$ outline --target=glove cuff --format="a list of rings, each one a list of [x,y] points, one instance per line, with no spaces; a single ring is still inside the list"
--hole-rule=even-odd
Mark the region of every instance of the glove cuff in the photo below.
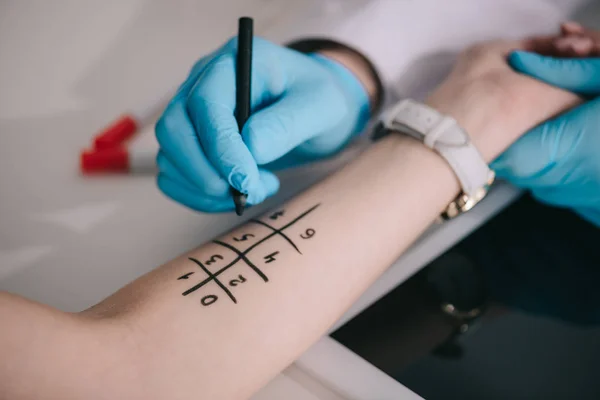
[[[382,81],[375,67],[366,56],[350,46],[325,38],[306,38],[288,43],[287,47],[303,53],[316,53],[325,50],[332,50],[349,53],[353,55],[361,62],[375,86],[375,92],[369,96],[370,110],[371,115],[375,115],[379,112],[384,100],[384,90]]]

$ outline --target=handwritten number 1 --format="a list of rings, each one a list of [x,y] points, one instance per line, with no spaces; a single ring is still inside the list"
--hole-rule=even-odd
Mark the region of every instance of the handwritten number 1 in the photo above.
[[[186,280],[188,279],[190,275],[194,274],[194,272],[190,272],[188,273],[187,273],[177,278],[177,280]]]

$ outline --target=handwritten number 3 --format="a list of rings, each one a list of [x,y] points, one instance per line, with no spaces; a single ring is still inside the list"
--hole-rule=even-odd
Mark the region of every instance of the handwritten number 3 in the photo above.
[[[210,259],[205,262],[206,265],[210,265],[218,260],[223,260],[223,257],[221,255],[217,254],[214,254]]]
[[[313,237],[315,233],[316,233],[314,229],[310,228],[308,228],[305,232],[304,234],[300,234],[300,237],[304,239],[308,239]]]

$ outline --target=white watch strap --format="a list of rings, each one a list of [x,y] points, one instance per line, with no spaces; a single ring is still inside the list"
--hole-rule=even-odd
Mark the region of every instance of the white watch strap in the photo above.
[[[443,115],[429,106],[407,99],[399,102],[384,114],[382,121],[385,128],[405,133],[421,141],[428,147],[433,149],[445,158],[453,169],[461,185],[463,192],[469,196],[477,196],[480,189],[486,187],[494,176],[494,172],[489,167],[479,152],[471,142],[468,135],[453,118]]]

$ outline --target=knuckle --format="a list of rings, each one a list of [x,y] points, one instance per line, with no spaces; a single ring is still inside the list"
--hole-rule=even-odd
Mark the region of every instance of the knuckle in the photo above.
[[[220,70],[228,70],[232,79],[235,77],[235,64],[233,54],[228,52],[215,55],[206,65],[204,69],[197,78],[193,87],[188,96],[188,99],[197,99],[206,97],[222,83],[222,82],[217,81],[224,75],[220,73]]]
[[[198,188],[202,195],[209,197],[220,197],[226,194],[229,187],[227,183],[223,179],[219,178],[220,179],[216,179],[204,180],[199,188]]]
[[[244,140],[256,161],[259,165],[265,161],[264,146],[261,145],[261,140],[258,131],[254,125],[249,124]]]
[[[156,161],[157,167],[160,173],[164,173],[168,172],[170,168],[166,159],[166,158],[162,152],[159,152],[156,158]]]
[[[290,121],[285,117],[279,114],[274,114],[269,117],[268,124],[262,124],[258,126],[255,124],[249,124],[246,139],[245,141],[257,163],[262,164],[272,161],[272,146],[274,139],[281,143],[281,146],[287,150],[291,150],[291,145],[292,139],[290,133],[289,125]],[[277,136],[275,138],[275,132]]]
[[[463,55],[471,59],[478,59],[484,56],[485,56],[488,51],[488,48],[486,43],[477,43],[468,47],[463,51]]]
[[[173,121],[176,118],[167,114],[163,114],[157,122],[155,126],[155,136],[160,145],[163,146],[167,143],[172,136],[172,133],[176,131],[174,128],[177,122]]]

